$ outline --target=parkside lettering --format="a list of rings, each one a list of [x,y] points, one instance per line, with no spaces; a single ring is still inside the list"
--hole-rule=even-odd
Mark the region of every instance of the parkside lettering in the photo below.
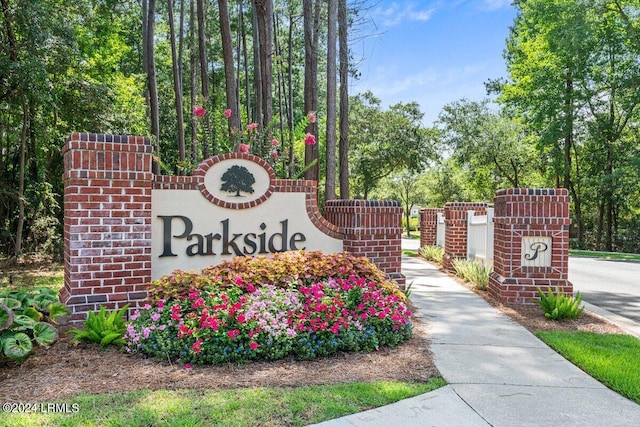
[[[307,194],[303,191],[282,191],[280,187],[273,185],[274,174],[269,165],[251,155],[240,156],[217,156],[202,163],[195,178],[199,184],[197,188],[185,189],[153,188],[151,198],[151,254],[152,258],[151,269],[152,281],[177,270],[194,271],[240,256],[269,256],[275,253],[295,250],[322,251],[326,253],[342,252],[343,240],[329,235],[315,225],[307,209]]]
[[[193,242],[184,248],[184,253],[187,257],[202,256],[230,255],[235,256],[250,256],[263,255],[292,250],[306,250],[306,235],[301,232],[289,232],[289,219],[283,219],[274,227],[270,227],[263,221],[257,227],[255,232],[236,232],[229,217],[218,222],[213,229],[207,229],[199,233],[194,231],[194,223],[189,217],[181,215],[157,215],[162,222],[162,235],[163,249],[159,257],[178,257],[174,243],[175,240],[183,240],[187,242]]]

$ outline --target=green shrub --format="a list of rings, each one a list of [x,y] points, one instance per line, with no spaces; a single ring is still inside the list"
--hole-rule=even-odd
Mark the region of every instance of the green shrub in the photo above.
[[[275,254],[271,257],[236,257],[218,265],[206,268],[199,273],[193,271],[187,272],[177,270],[151,283],[149,287],[149,295],[154,301],[171,299],[188,293],[192,288],[199,289],[216,285],[224,288],[235,287],[239,283],[255,286],[269,284],[286,289],[293,283],[304,286],[328,277],[337,278],[346,278],[353,276],[364,278],[386,288],[404,300],[404,296],[395,283],[387,279],[384,273],[365,257],[357,257],[347,253],[324,254],[319,251],[289,251]]]
[[[427,260],[441,265],[444,255],[444,248],[437,246],[422,246],[419,251],[419,254]]]
[[[488,288],[489,276],[492,271],[490,267],[487,267],[475,261],[471,261],[464,259],[457,259],[453,261],[453,266],[458,276],[469,282],[473,283],[477,289],[484,290]]]
[[[538,293],[540,296],[540,300],[538,302],[543,310],[546,318],[554,320],[561,320],[567,318],[574,319],[580,316],[584,310],[584,307],[579,307],[582,300],[581,293],[577,292],[574,297],[566,295],[562,290],[558,290],[555,295],[549,286],[547,295],[538,287],[537,288]]]
[[[388,281],[383,272],[367,259],[347,254],[327,254],[297,251],[277,254],[272,258],[258,258],[238,257],[214,267],[205,268],[201,273],[177,271],[152,283],[150,289],[156,300],[152,304],[134,312],[127,326],[125,337],[127,351],[141,353],[159,360],[179,360],[185,363],[214,364],[255,360],[273,360],[291,356],[301,359],[312,359],[342,351],[373,351],[382,346],[395,346],[412,336],[411,314],[405,303],[407,298],[394,282]]]
[[[66,307],[58,301],[56,292],[48,288],[38,288],[30,291],[9,291],[0,293],[0,355],[14,360],[21,361],[27,358],[32,350],[34,341],[41,346],[47,346],[53,343],[58,337],[58,332],[54,325],[67,316],[68,312]]]
[[[409,226],[411,231],[416,231],[419,229],[420,223],[420,219],[417,217],[410,217],[409,220]],[[402,227],[405,232],[407,228],[406,221],[406,217],[405,219],[403,215],[402,222]]]
[[[126,324],[124,318],[125,313],[129,306],[129,303],[120,309],[107,312],[106,308],[102,306],[97,314],[93,312],[89,312],[88,316],[83,325],[83,329],[73,329],[68,332],[74,335],[71,341],[74,342],[79,340],[83,340],[98,343],[104,346],[112,344],[121,345],[125,343],[124,339],[122,338],[126,331]]]
[[[161,361],[178,361],[201,364],[243,363],[252,360],[274,360],[289,356],[307,360],[330,355],[340,351],[373,351],[383,346],[393,347],[410,338],[412,333],[411,314],[406,305],[395,295],[374,283],[351,275],[348,279],[325,278],[308,286],[302,285],[286,289],[270,285],[251,286],[241,283],[231,287],[211,286],[200,290],[194,289],[176,299],[166,301],[162,300],[134,312],[127,327],[125,338],[127,352],[138,352]]]

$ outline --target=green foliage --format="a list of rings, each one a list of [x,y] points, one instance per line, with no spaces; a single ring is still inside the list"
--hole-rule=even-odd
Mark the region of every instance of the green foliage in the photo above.
[[[547,295],[537,286],[537,291],[540,297],[538,301],[545,314],[546,318],[554,320],[561,320],[567,318],[574,319],[580,316],[584,310],[584,307],[579,307],[582,300],[581,293],[577,292],[574,297],[566,295],[562,290],[558,290],[555,294],[549,286]]]
[[[442,265],[444,254],[444,248],[437,246],[421,246],[419,252],[420,256],[424,257],[426,260]]]
[[[187,294],[191,288],[201,289],[214,284],[223,287],[233,287],[236,283],[269,284],[287,289],[292,282],[307,284],[327,277],[340,278],[347,278],[352,275],[372,281],[389,290],[399,297],[405,298],[394,282],[389,281],[383,272],[365,257],[357,257],[348,253],[324,254],[319,251],[290,251],[275,254],[271,257],[238,257],[215,266],[203,269],[200,273],[177,270],[149,284],[149,295],[154,300],[162,299],[166,300]]]
[[[49,288],[38,288],[31,291],[6,291],[0,293],[0,355],[17,361],[21,361],[27,358],[33,349],[33,341],[42,346],[48,346],[57,340],[58,332],[54,325],[68,315],[67,307],[57,301],[57,293]]]
[[[489,276],[492,271],[490,267],[487,267],[476,261],[472,261],[464,259],[457,259],[452,262],[457,275],[465,280],[474,284],[477,289],[484,290],[488,287]]]
[[[102,346],[112,345],[123,345],[125,342],[122,337],[126,331],[126,325],[124,317],[129,306],[129,303],[118,310],[107,311],[105,307],[101,306],[98,313],[93,312],[89,312],[88,316],[83,325],[83,329],[73,329],[68,332],[74,335],[71,341],[74,342],[79,340],[83,340],[98,343]]]
[[[350,112],[349,140],[353,147],[349,159],[353,170],[351,184],[355,194],[367,198],[378,185],[381,179],[395,173],[399,173],[405,170],[412,172],[422,171],[428,161],[435,157],[435,152],[433,147],[434,133],[422,125],[423,114],[415,102],[394,104],[386,111],[382,109],[380,101],[370,91],[351,99]]]

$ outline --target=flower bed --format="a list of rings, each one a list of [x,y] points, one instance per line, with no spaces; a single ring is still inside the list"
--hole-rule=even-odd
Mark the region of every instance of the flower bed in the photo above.
[[[188,364],[215,364],[256,360],[273,360],[292,355],[300,359],[311,359],[344,351],[371,351],[383,346],[396,346],[411,336],[410,313],[404,303],[404,295],[389,282],[376,283],[369,276],[380,278],[381,272],[367,260],[344,254],[322,255],[315,253],[293,252],[270,258],[239,258],[218,267],[217,277],[207,268],[202,275],[179,272],[155,282],[150,288],[169,290],[167,283],[176,280],[183,285],[177,296],[161,299],[135,313],[130,320],[125,338],[128,352],[138,352],[162,360],[179,360]],[[308,272],[316,262],[326,266],[325,278]],[[262,267],[249,275],[246,264],[259,262]],[[268,283],[255,275],[269,276]],[[190,284],[189,291],[184,291],[186,282]]]

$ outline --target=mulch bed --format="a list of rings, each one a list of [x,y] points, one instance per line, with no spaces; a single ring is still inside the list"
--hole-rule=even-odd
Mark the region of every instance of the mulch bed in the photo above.
[[[269,386],[280,387],[292,387],[336,383],[394,380],[410,382],[425,382],[440,375],[433,362],[426,331],[427,325],[414,317],[415,332],[413,338],[394,349],[384,348],[372,353],[344,353],[311,361],[300,361],[290,358],[274,362],[255,362],[243,365],[195,366],[189,371],[182,365],[145,359],[138,355],[129,355],[112,348],[102,348],[98,345],[86,343],[71,344],[69,335],[64,332],[70,327],[60,327],[60,339],[48,349],[39,348],[24,363],[0,362],[0,400],[4,402],[40,402],[61,400],[80,393],[111,393],[147,389],[226,389]],[[578,319],[558,322],[545,319],[540,308],[536,306],[508,306],[492,300],[486,292],[476,290],[470,285],[452,276],[488,301],[494,306],[531,331],[544,330],[585,330],[601,333],[624,333],[618,328],[601,317],[586,312]]]

